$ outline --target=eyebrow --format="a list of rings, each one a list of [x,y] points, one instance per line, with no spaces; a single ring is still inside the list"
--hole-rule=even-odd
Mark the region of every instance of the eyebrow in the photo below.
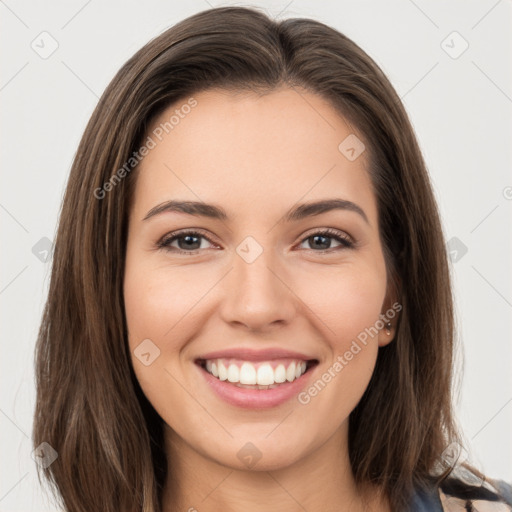
[[[190,215],[226,221],[230,220],[228,215],[222,207],[212,204],[208,204],[203,202],[191,201],[169,200],[154,207],[147,213],[143,220],[144,221],[164,212],[180,212]],[[284,217],[284,222],[296,222],[305,218],[314,216],[334,210],[343,210],[352,211],[358,214],[369,224],[369,221],[363,209],[359,206],[351,201],[340,199],[326,199],[314,202],[304,203],[294,207],[287,212]]]

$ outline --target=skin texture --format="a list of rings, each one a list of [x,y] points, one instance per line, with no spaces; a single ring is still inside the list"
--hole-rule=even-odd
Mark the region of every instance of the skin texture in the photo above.
[[[164,510],[232,511],[365,510],[362,499],[367,500],[368,510],[389,510],[387,500],[378,498],[376,490],[355,488],[348,457],[348,417],[365,391],[373,371],[379,347],[393,341],[395,321],[390,335],[383,329],[306,405],[293,398],[278,406],[264,410],[241,409],[225,402],[212,392],[194,360],[207,352],[234,347],[291,349],[310,355],[320,361],[309,377],[308,387],[330,368],[364,329],[374,325],[396,299],[388,293],[385,264],[378,228],[377,204],[366,168],[366,153],[350,162],[337,147],[352,132],[364,140],[324,99],[310,92],[283,87],[265,96],[211,90],[194,95],[197,105],[146,156],[139,167],[133,205],[130,213],[124,291],[132,364],[145,395],[166,423],[165,438],[171,469],[164,495]],[[225,221],[167,212],[143,220],[151,208],[171,199],[202,201],[222,206],[231,218]],[[350,210],[335,210],[291,223],[279,222],[290,208],[299,203],[334,198],[352,201],[363,209],[369,222]],[[200,237],[193,254],[177,254],[188,246],[176,238],[168,251],[157,246],[159,240],[170,233],[185,228],[201,229],[212,242]],[[344,248],[334,237],[326,254],[309,237],[325,228],[334,228],[357,242],[354,248]],[[160,354],[149,367],[140,363],[133,350],[147,338],[160,349]],[[253,237],[264,251],[249,265],[235,250],[247,236]],[[262,456],[251,470],[236,455],[250,441]],[[169,119],[178,104],[163,112],[150,129]]]

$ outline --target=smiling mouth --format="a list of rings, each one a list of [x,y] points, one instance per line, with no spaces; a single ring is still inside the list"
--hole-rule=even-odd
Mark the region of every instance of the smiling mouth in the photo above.
[[[318,360],[314,359],[308,360],[294,359],[290,358],[277,360],[263,361],[248,361],[239,359],[225,358],[219,358],[215,359],[199,359],[195,361],[202,369],[220,381],[232,384],[237,387],[251,389],[262,390],[273,389],[294,381],[300,378],[312,368],[318,364]]]

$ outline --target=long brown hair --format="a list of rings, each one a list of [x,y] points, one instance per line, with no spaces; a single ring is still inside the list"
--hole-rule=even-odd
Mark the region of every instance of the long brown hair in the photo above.
[[[54,252],[50,288],[36,346],[37,400],[33,433],[34,447],[45,441],[57,451],[58,459],[42,472],[69,511],[160,511],[162,490],[168,469],[164,450],[162,420],[142,393],[130,362],[123,298],[123,285],[128,213],[136,179],[136,171],[125,165],[144,141],[148,125],[169,105],[208,88],[269,93],[282,85],[310,91],[330,101],[333,107],[363,135],[370,156],[368,169],[378,204],[379,226],[389,276],[399,292],[402,307],[395,340],[380,350],[371,382],[349,420],[349,455],[356,483],[373,482],[382,486],[394,510],[404,509],[414,489],[439,482],[449,471],[435,473],[448,443],[462,443],[452,413],[451,393],[454,342],[455,338],[450,275],[441,224],[428,173],[411,125],[399,97],[379,67],[359,46],[333,28],[309,19],[272,20],[255,8],[221,7],[195,14],[153,39],[127,61],[104,92],[86,128],[75,157],[63,201]]]

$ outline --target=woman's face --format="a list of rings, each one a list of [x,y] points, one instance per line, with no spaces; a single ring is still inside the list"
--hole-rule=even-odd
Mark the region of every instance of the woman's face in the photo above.
[[[209,90],[176,104],[164,112],[148,130],[147,153],[139,167],[134,200],[130,214],[124,285],[124,296],[133,368],[146,396],[167,425],[166,437],[207,459],[234,468],[278,469],[312,454],[334,435],[346,440],[349,413],[356,407],[372,375],[379,347],[394,338],[384,330],[380,315],[386,313],[394,302],[387,295],[386,269],[379,237],[376,199],[365,167],[367,154],[359,137],[326,101],[310,92],[284,88],[262,97]],[[336,208],[301,206],[326,201],[339,201]],[[199,205],[172,209],[171,202],[193,202]]]

